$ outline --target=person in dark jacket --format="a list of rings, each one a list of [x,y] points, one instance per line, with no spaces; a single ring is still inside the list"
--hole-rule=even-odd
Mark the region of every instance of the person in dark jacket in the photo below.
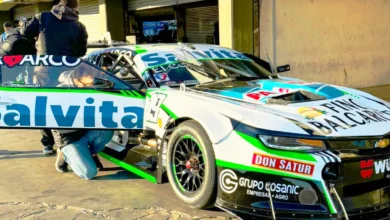
[[[24,31],[24,36],[32,42],[35,42],[35,37],[38,37],[38,55],[56,55],[80,57],[85,55],[87,50],[87,43],[88,35],[85,26],[79,21],[78,8],[78,0],[59,1],[57,0],[58,4],[54,5],[50,12],[43,12],[35,16],[29,23]]]
[[[38,36],[37,55],[55,55],[79,57],[84,56],[87,50],[87,45],[88,35],[85,26],[77,20],[80,18],[78,14],[79,0],[55,0],[53,8],[50,12],[43,12],[37,15],[32,19],[24,30],[24,34],[30,41],[34,42],[35,38]],[[97,132],[93,132],[81,130],[51,130],[52,137],[47,129],[44,133],[50,139],[49,143],[58,146],[57,154],[56,169],[60,172],[67,172],[67,162],[74,172],[79,176],[86,179],[91,179],[97,174],[95,161],[96,155],[93,159],[91,154],[96,154],[96,148],[101,150],[110,139],[111,133]],[[38,78],[50,80],[50,76],[45,76],[40,70],[36,77]],[[91,150],[87,152],[88,145],[92,146]],[[98,147],[93,146],[95,142]]]
[[[38,38],[37,55],[59,55],[80,57],[86,54],[87,48],[87,42],[88,36],[85,25],[78,21],[79,17],[77,9],[78,9],[78,0],[72,0],[65,1],[61,0],[56,0],[53,2],[54,6],[50,12],[43,12],[34,16],[24,30],[24,36],[35,45],[35,39]],[[44,154],[49,154],[53,153],[54,139],[50,130],[51,129],[41,130],[42,136],[41,143],[44,145],[43,150]],[[51,78],[48,76],[42,76],[42,78]],[[37,75],[42,75],[42,73],[38,73]]]
[[[36,53],[36,49],[31,43],[31,42],[21,35],[17,29],[12,28],[7,31],[5,37],[4,41],[0,44],[0,54],[1,56],[12,55],[32,55]]]

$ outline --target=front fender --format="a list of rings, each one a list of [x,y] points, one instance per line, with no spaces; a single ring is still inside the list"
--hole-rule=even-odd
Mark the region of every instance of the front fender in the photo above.
[[[244,119],[242,115],[228,109],[224,109],[223,105],[221,105],[219,100],[211,99],[207,100],[194,94],[185,93],[176,91],[167,91],[167,98],[165,99],[163,104],[168,111],[175,116],[175,120],[179,120],[185,118],[189,118],[194,120],[201,124],[209,136],[212,143],[218,143],[222,139],[226,137],[234,128],[238,123]],[[232,117],[235,120],[231,120]]]

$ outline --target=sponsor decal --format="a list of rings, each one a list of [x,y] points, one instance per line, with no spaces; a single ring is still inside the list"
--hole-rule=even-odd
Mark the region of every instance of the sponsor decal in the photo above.
[[[276,93],[265,91],[257,91],[259,92],[254,92],[246,93],[245,96],[250,99],[258,101],[259,100],[262,98],[267,97],[271,95],[277,94]]]
[[[298,109],[298,113],[303,116],[308,120],[311,120],[322,115],[325,115],[326,113],[326,111],[322,111],[318,109],[309,107],[302,107]]]
[[[373,172],[373,164],[374,164],[372,159],[370,160],[364,160],[360,162],[360,166],[361,170],[360,173],[362,178],[364,179],[368,179],[372,176]]]
[[[53,97],[49,102],[47,96],[36,96],[34,105],[30,106],[22,104],[9,104],[0,109],[0,124],[3,126],[39,127],[73,127],[77,117],[83,121],[81,126],[87,128],[93,128],[97,127],[96,124],[100,124],[105,128],[129,128],[142,128],[143,124],[143,119],[144,109],[138,106],[126,106],[120,109],[115,105],[113,101],[102,101],[96,105],[94,98],[90,97],[86,98],[84,105],[77,105],[49,104],[56,101]],[[119,120],[117,114],[122,116]],[[97,119],[101,119],[100,123]],[[78,120],[77,124],[81,124]],[[0,97],[0,104],[2,101]]]
[[[210,50],[198,51],[187,51],[186,49],[185,53],[189,53],[193,57],[198,60],[199,59],[208,59],[212,58],[217,59],[234,59],[251,60],[239,52],[224,49],[220,50],[212,49],[208,49]],[[142,55],[141,60],[146,63],[147,66],[155,66],[162,65],[166,63],[173,62],[177,61],[177,57],[172,53],[150,53]]]
[[[376,161],[375,161],[372,159],[368,160],[364,160],[360,161],[360,166],[361,170],[360,172],[361,176],[363,179],[367,179],[371,178],[374,173],[377,175],[378,174],[384,174],[390,172],[390,158],[386,158],[388,159],[384,159]]]
[[[272,90],[272,91],[280,93],[287,93],[297,91],[297,89],[293,89],[285,88],[274,87]]]
[[[170,80],[168,76],[168,74],[164,73],[156,73],[158,74],[154,74],[154,76],[157,82],[171,81]]]
[[[272,91],[264,90],[263,90],[259,88],[252,89],[245,93],[244,95],[244,99],[247,100],[253,100],[258,101],[264,98],[273,96],[286,94],[292,92],[298,91],[298,89],[291,89],[285,88],[276,87],[272,88]]]
[[[320,105],[315,108],[305,107],[297,109],[298,113],[302,115],[305,119],[310,120],[308,123],[315,127],[323,133],[328,135],[334,132],[368,124],[375,123],[386,122],[390,122],[390,110],[383,110],[371,109],[361,105],[351,98],[346,99],[340,99],[331,101]],[[321,117],[325,115],[325,114],[329,117]]]
[[[290,195],[298,195],[301,187],[297,185],[291,184],[287,184],[269,181],[265,181],[255,180],[248,178],[242,177],[238,178],[235,172],[229,169],[224,169],[220,175],[220,186],[223,192],[230,194],[234,193],[239,187],[246,190],[246,194],[252,196],[268,198],[268,189],[271,193],[273,198],[281,200],[288,200]]]
[[[220,175],[220,184],[221,188],[225,193],[230,194],[236,191],[236,190],[238,186],[237,180],[238,180],[237,176],[232,170],[226,169],[222,171]]]
[[[115,49],[111,50],[107,53],[120,54],[126,55],[131,57],[132,55],[132,51],[127,49]]]
[[[304,175],[312,176],[315,166],[314,164],[306,163],[292,160],[279,158],[266,155],[263,155],[258,153],[254,153],[253,156],[252,161],[252,165],[268,168],[280,171],[287,172]]]
[[[162,157],[162,163],[163,167],[166,167],[167,161],[167,141],[163,141]]]
[[[28,55],[24,56],[20,55],[15,55],[11,56],[5,56],[1,57],[0,61],[0,65],[7,65],[7,67],[11,68],[18,65],[18,66],[22,66],[27,63],[31,65],[32,66],[54,66],[56,67],[61,66],[74,67],[79,65],[81,61],[81,60],[77,58],[64,56],[42,55],[43,56]]]

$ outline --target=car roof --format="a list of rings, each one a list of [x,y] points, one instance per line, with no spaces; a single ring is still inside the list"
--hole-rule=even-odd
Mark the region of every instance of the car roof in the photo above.
[[[170,44],[148,44],[130,45],[118,46],[95,50],[87,55],[86,57],[94,56],[106,53],[126,54],[133,57],[139,68],[140,72],[153,67],[162,65],[173,62],[171,58],[181,53],[185,60],[202,59],[228,59],[251,60],[241,53],[232,49],[223,47],[217,45],[203,44],[177,43],[172,43]],[[188,54],[192,54],[192,56],[185,55],[184,51],[188,52]]]
[[[229,48],[227,48],[216,45],[206,44],[200,44],[180,43],[167,43],[163,44],[143,44],[135,45],[137,44],[131,45],[122,45],[118,46],[106,47],[96,50],[90,54],[101,53],[107,53],[107,51],[111,51],[117,49],[133,51],[135,55],[140,53],[149,52],[155,52],[162,51],[160,52],[166,51],[164,52],[173,51],[179,51],[185,49],[190,49],[194,47],[196,49],[198,47],[214,49],[225,49],[232,50]]]

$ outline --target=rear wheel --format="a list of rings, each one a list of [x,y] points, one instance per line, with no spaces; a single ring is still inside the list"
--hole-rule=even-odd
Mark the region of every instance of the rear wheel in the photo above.
[[[194,121],[186,121],[179,125],[173,132],[168,143],[167,158],[167,173],[169,181],[176,195],[185,203],[189,206],[195,208],[208,208],[214,204],[216,197],[216,191],[217,187],[215,159],[214,153],[211,142],[207,134],[201,125]]]

